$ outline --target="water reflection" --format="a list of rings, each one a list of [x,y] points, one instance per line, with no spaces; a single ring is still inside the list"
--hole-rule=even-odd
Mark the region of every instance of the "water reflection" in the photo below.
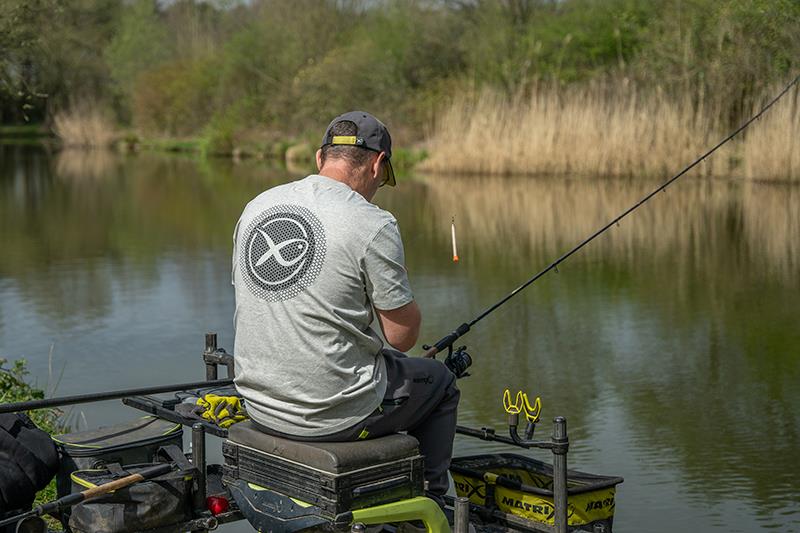
[[[474,379],[464,382],[463,421],[476,424],[503,420],[498,414],[499,393],[504,387],[536,389],[543,396],[550,413],[568,413],[576,443],[573,460],[590,469],[607,463],[645,492],[622,492],[636,509],[621,507],[622,516],[660,508],[666,521],[674,526],[677,513],[688,513],[695,530],[749,531],[778,524],[797,523],[800,507],[790,496],[797,464],[794,455],[800,447],[800,418],[793,408],[800,399],[800,331],[796,326],[800,231],[800,189],[721,181],[688,181],[666,193],[566,263],[558,275],[551,274],[490,319],[469,340],[478,354]],[[412,198],[386,199],[402,221],[413,220],[414,240],[430,242],[423,252],[413,247],[412,267],[437,276],[446,287],[471,288],[451,294],[439,287],[432,298],[424,285],[424,309],[435,317],[427,338],[433,339],[471,317],[622,211],[655,185],[640,180],[476,179],[434,177],[424,181],[424,193],[414,192]],[[449,264],[448,226],[454,214],[458,223],[461,265]],[[766,443],[760,428],[775,426],[776,435]],[[661,529],[641,521],[646,530]]]
[[[104,149],[88,149],[68,148],[58,152],[55,156],[55,176],[72,182],[91,181],[100,181],[112,178],[117,175],[116,170],[120,167],[121,160],[114,152]]]
[[[526,389],[543,397],[546,415],[567,414],[574,445],[570,457],[573,467],[626,476],[617,513],[618,531],[669,531],[682,524],[694,530],[745,531],[800,524],[800,504],[796,501],[800,420],[800,330],[797,326],[800,250],[800,187],[689,179],[673,187],[573,258],[489,317],[464,339],[475,356],[474,376],[462,382],[461,423],[502,426],[499,396],[505,387]],[[103,152],[59,152],[0,145],[0,239],[4,252],[0,267],[0,356],[29,356],[36,376],[43,377],[50,341],[67,367],[61,393],[137,385],[157,378],[159,383],[203,376],[198,359],[201,332],[217,328],[229,348],[232,299],[229,282],[231,232],[244,204],[262,190],[302,173],[268,168],[260,162],[197,161],[186,157],[143,154],[126,156]],[[411,280],[425,315],[423,339],[430,342],[478,313],[644,194],[655,184],[640,180],[492,179],[432,177],[403,182],[395,190],[381,190],[376,200],[397,215],[403,233]],[[91,424],[113,421],[121,408],[110,405],[88,413]],[[461,263],[450,262],[449,224],[456,216]],[[458,440],[461,452],[497,449],[493,444]]]
[[[796,283],[800,256],[800,210],[794,208],[800,200],[800,188],[789,186],[767,186],[736,181],[699,181],[688,178],[670,188],[583,251],[577,261],[609,261],[621,263],[644,260],[655,267],[665,255],[681,254],[685,259],[684,268],[714,270],[724,265],[729,270],[745,263],[757,265],[765,276],[781,275],[781,282]],[[433,217],[438,225],[449,224],[452,215],[456,215],[468,258],[476,261],[495,253],[519,261],[540,261],[554,259],[620,213],[655,187],[657,182],[645,180],[616,180],[545,178],[451,178],[435,177],[425,181],[432,209],[425,218]],[[676,275],[690,275],[682,270]]]

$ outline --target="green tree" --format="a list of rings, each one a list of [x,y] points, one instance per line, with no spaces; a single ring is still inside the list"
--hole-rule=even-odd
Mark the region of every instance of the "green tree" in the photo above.
[[[146,70],[157,67],[172,56],[166,28],[157,10],[157,3],[153,0],[136,0],[124,8],[118,24],[118,28],[105,51],[105,58],[108,63],[113,78],[124,97],[129,97],[137,77]]]
[[[47,110],[69,105],[72,98],[83,98],[95,100],[107,93],[109,74],[102,52],[113,32],[119,3],[114,0],[3,0],[0,4],[0,89],[5,96],[4,121],[32,118],[42,120]]]
[[[44,93],[47,89],[37,68],[42,55],[42,40],[39,28],[43,21],[43,15],[56,9],[58,4],[56,0],[1,0],[0,5],[0,123],[42,118]]]
[[[800,62],[800,2],[789,0],[724,0],[715,2],[704,0],[675,0],[661,4],[635,65],[635,76],[645,84],[666,86],[674,92],[701,89],[722,114],[726,112],[734,123],[744,114],[749,112],[754,100],[774,83],[785,80]]]

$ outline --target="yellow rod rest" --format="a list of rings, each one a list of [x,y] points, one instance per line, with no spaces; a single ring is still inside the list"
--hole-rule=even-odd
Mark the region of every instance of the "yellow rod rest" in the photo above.
[[[523,408],[526,417],[528,421],[534,423],[538,421],[541,413],[541,398],[537,396],[532,407],[530,403],[527,394],[523,392],[522,397]]]
[[[518,414],[521,412],[523,405],[522,392],[519,390],[512,405],[511,400],[511,394],[508,388],[504,390],[503,397],[503,405],[506,412],[510,414]]]

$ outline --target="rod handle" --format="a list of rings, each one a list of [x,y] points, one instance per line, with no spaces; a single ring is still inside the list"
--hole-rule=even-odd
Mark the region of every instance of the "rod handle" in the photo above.
[[[423,357],[428,358],[435,358],[439,351],[437,347],[435,346],[431,346],[423,355]]]
[[[0,521],[0,526],[11,524],[32,516],[39,516],[56,512],[61,509],[67,508],[86,500],[104,495],[115,490],[170,472],[173,469],[171,464],[166,463],[147,468],[138,473],[134,474],[91,488],[79,493],[73,493],[65,496],[54,501],[43,504],[30,511],[14,517]]]
[[[467,323],[462,323],[457,329],[441,339],[426,351],[423,356],[427,358],[433,358],[440,352],[454,343],[458,339],[469,331],[471,326]]]
[[[146,480],[168,473],[172,470],[172,465],[168,463],[162,464],[147,468],[138,473],[133,474],[86,490],[80,493],[78,493],[83,496],[80,501],[101,496],[105,494],[134,484]]]

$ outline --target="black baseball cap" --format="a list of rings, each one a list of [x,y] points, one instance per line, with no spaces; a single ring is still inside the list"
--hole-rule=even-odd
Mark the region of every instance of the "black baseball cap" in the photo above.
[[[327,128],[322,141],[322,146],[335,145],[348,145],[360,147],[372,151],[385,153],[385,159],[386,185],[395,186],[396,182],[391,160],[391,137],[385,125],[372,115],[362,111],[352,111],[334,118]],[[356,125],[356,134],[351,136],[334,136],[332,132],[333,126],[341,121],[350,121]]]

